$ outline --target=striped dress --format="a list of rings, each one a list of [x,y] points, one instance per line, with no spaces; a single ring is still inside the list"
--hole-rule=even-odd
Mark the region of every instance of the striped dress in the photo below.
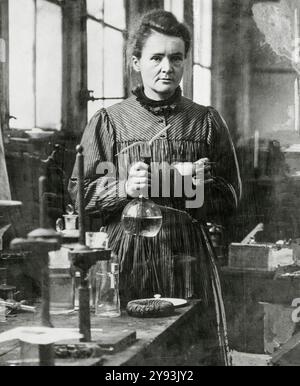
[[[133,94],[127,100],[97,112],[86,127],[81,142],[85,159],[85,208],[91,217],[101,215],[109,235],[110,246],[119,258],[121,269],[120,285],[121,297],[127,300],[150,297],[157,293],[165,297],[201,298],[204,304],[214,310],[214,317],[212,323],[216,328],[226,363],[226,324],[218,273],[215,261],[215,254],[205,225],[207,221],[220,223],[236,207],[240,193],[240,177],[234,149],[227,126],[215,109],[199,105],[180,95],[176,102],[167,109],[148,108]],[[120,222],[122,211],[131,198],[127,197],[125,192],[126,170],[131,163],[139,161],[142,146],[132,146],[120,156],[116,156],[121,150],[138,141],[149,141],[167,125],[169,130],[153,142],[151,149],[152,162],[193,162],[205,157],[214,163],[212,171],[212,182],[205,185],[204,204],[201,208],[185,210],[186,198],[152,198],[161,207],[163,216],[163,225],[157,236],[153,238],[136,237],[126,234]],[[76,164],[69,185],[69,191],[75,202],[77,197],[77,171]]]

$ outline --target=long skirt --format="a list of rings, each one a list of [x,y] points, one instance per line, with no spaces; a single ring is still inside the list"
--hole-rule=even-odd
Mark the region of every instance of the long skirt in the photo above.
[[[208,231],[204,224],[194,219],[189,214],[179,211],[163,211],[163,225],[157,236],[153,238],[129,235],[125,232],[119,218],[111,223],[105,228],[109,235],[110,246],[118,258],[120,265],[120,295],[123,306],[130,300],[151,297],[155,294],[159,294],[163,297],[176,297],[188,299],[196,298],[201,300],[207,311],[206,325],[209,339],[215,342],[214,356],[220,365],[229,365],[226,319],[214,249],[212,245]]]

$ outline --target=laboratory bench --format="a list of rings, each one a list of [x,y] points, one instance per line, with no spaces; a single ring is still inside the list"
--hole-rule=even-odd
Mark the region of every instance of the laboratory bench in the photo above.
[[[187,365],[201,365],[204,356],[206,355],[202,340],[205,335],[205,315],[203,311],[201,301],[193,300],[184,307],[176,308],[173,316],[154,318],[137,318],[128,316],[126,311],[122,311],[122,316],[113,318],[100,318],[91,313],[92,344],[98,342],[101,352],[96,358],[70,359],[56,359],[56,365],[88,366],[94,365],[113,366],[141,366],[170,365],[174,366]],[[41,326],[39,312],[35,313],[21,313],[8,317],[6,323],[0,323],[0,333],[21,326]],[[0,365],[6,365],[20,359],[20,348],[16,346],[16,340],[0,344]],[[78,312],[65,315],[50,315],[54,327],[69,328],[78,328]],[[72,341],[60,343],[75,344]]]

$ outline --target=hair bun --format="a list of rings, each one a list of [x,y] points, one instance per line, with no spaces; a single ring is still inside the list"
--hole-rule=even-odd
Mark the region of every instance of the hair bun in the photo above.
[[[145,42],[152,33],[154,31],[170,36],[181,37],[185,44],[185,56],[189,50],[191,42],[191,35],[189,30],[186,25],[178,21],[174,15],[170,12],[160,9],[146,13],[141,19],[136,30],[132,31],[130,41],[132,48],[132,55],[136,56],[137,58],[141,58],[141,53],[144,46]]]

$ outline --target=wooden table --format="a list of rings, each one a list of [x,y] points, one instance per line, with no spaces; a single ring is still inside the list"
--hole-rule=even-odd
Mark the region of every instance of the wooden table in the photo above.
[[[176,309],[174,315],[169,317],[155,318],[137,318],[129,317],[124,311],[121,317],[108,319],[101,319],[93,315],[91,318],[92,329],[103,329],[103,333],[113,338],[115,334],[134,331],[136,332],[136,340],[126,347],[112,351],[113,352],[106,351],[101,358],[94,358],[87,360],[71,360],[68,364],[75,365],[136,366],[144,365],[148,366],[163,365],[201,365],[201,356],[203,353],[202,339],[205,335],[205,327],[202,320],[203,314],[202,307],[200,301],[195,301],[184,307]],[[9,318],[6,324],[0,324],[0,332],[19,326],[32,326],[40,325],[39,315],[26,313],[22,313],[13,318]],[[0,364],[4,365],[6,360],[19,359],[19,351],[13,348],[17,342],[8,342],[0,345]],[[55,327],[78,327],[78,312],[70,315],[58,315],[52,316],[52,321]],[[92,330],[92,340],[96,338]],[[61,364],[61,360],[57,360],[56,364]]]

